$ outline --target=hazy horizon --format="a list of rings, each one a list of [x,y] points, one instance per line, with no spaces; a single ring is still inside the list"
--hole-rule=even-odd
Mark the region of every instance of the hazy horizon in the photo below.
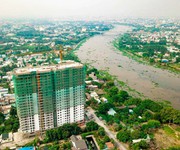
[[[88,0],[33,0],[0,0],[0,18],[33,18],[31,17],[39,18],[65,18],[69,17],[73,18],[101,18],[99,17],[105,18],[109,18],[140,17],[144,18],[155,17],[169,17],[178,18],[180,17],[179,12],[180,4],[180,0],[94,0],[96,1]]]

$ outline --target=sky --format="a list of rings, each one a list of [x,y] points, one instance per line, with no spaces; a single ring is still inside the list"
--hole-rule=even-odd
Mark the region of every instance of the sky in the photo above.
[[[135,17],[140,17],[144,18],[155,17],[171,17],[180,18],[180,0],[0,0],[0,18],[64,18],[68,17],[91,18],[96,18],[100,17],[107,18],[114,18]]]

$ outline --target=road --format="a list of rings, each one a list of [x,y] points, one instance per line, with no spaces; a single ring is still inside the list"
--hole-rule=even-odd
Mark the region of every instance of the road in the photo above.
[[[127,150],[127,148],[121,143],[116,139],[116,136],[113,132],[108,129],[108,128],[104,123],[104,122],[97,117],[94,110],[92,108],[88,107],[88,110],[89,114],[93,115],[94,119],[94,120],[96,123],[104,128],[106,133],[107,133],[108,136],[114,140],[117,147],[121,150]]]

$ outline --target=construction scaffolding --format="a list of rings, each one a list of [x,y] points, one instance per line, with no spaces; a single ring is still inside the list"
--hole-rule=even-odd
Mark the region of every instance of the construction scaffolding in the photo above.
[[[39,131],[43,134],[45,130],[59,126],[65,123],[82,122],[84,119],[85,87],[85,68],[82,64],[73,62],[63,62],[58,65],[54,66],[43,67],[27,69],[16,70],[13,77],[15,90],[16,101],[18,113],[20,120],[20,129],[25,132],[34,132]]]
[[[43,101],[41,87],[40,79],[40,75],[38,72],[36,76],[37,80],[37,86],[38,98],[39,110],[39,114],[40,120],[39,118],[40,122],[40,130],[42,133],[45,128],[44,125],[44,112],[43,108],[44,110],[43,105]]]

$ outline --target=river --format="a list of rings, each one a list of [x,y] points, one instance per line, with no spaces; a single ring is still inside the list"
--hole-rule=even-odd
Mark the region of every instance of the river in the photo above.
[[[107,70],[111,75],[115,75],[120,80],[126,83],[130,87],[143,94],[144,96],[154,100],[167,100],[171,102],[174,108],[180,109],[180,75],[172,73],[166,70],[143,64],[141,64],[131,59],[126,56],[123,56],[122,52],[114,48],[112,41],[120,35],[132,29],[127,26],[117,26],[111,30],[104,33],[105,34],[95,36],[89,39],[75,52],[79,58],[83,63],[88,63],[98,69]]]

